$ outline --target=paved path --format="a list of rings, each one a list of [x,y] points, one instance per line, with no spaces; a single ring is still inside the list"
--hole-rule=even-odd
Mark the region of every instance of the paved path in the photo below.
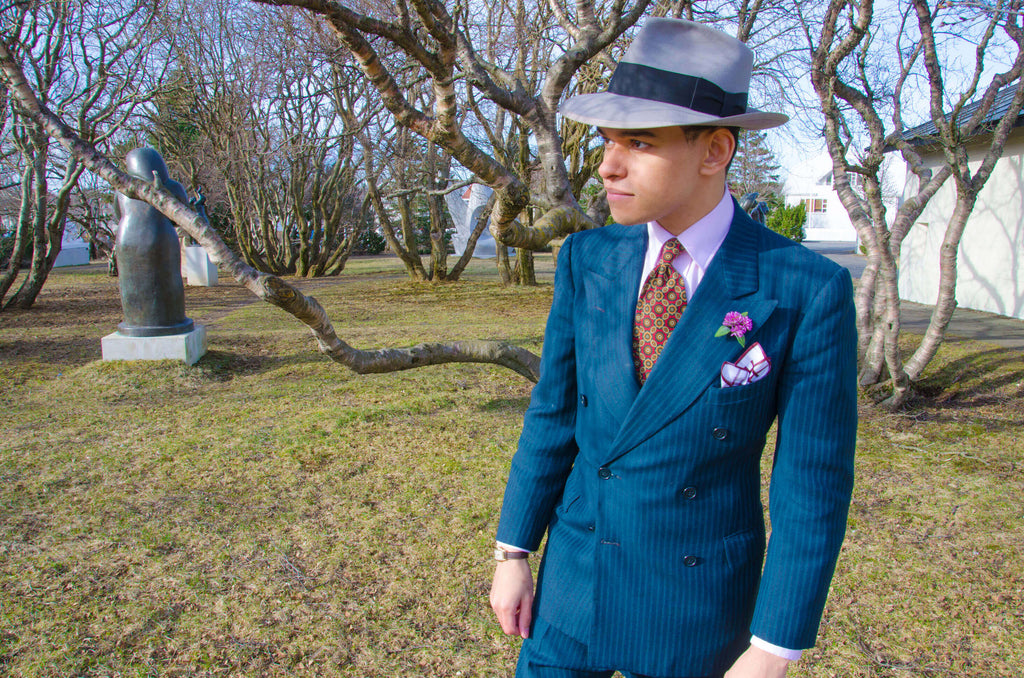
[[[835,242],[803,242],[807,247],[812,250],[824,255],[848,269],[855,280],[859,279],[866,265],[866,257],[859,253],[855,243]]]
[[[961,308],[956,308],[946,332],[947,337],[973,340],[991,343],[1008,348],[1024,349],[1024,321],[990,313]],[[807,247],[824,255],[850,270],[855,279],[859,278],[866,265],[866,257],[858,253],[853,243],[821,242],[805,242]],[[927,328],[932,310],[931,306],[905,301],[902,304],[902,328],[912,333],[923,334]]]

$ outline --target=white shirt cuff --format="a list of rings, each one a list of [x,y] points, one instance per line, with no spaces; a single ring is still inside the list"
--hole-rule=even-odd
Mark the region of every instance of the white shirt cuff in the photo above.
[[[526,552],[529,550],[512,545],[504,543],[505,542],[496,541],[496,545],[497,547],[509,552]]]
[[[796,661],[800,659],[803,651],[784,648],[767,642],[756,636],[752,636],[750,644],[777,656],[792,661]]]

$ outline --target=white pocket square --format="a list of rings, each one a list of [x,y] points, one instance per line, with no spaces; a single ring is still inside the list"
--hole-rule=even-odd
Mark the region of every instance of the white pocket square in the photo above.
[[[771,363],[760,344],[755,342],[742,353],[735,363],[724,362],[721,369],[721,388],[752,384],[770,373]]]

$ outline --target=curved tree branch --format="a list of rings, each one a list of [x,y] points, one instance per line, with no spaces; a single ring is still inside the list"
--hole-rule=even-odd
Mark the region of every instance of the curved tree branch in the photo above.
[[[113,189],[130,197],[149,203],[201,244],[215,262],[228,268],[235,279],[260,298],[290,313],[308,327],[316,339],[320,350],[333,360],[360,374],[389,372],[425,366],[458,362],[489,363],[504,366],[533,381],[539,378],[539,357],[525,349],[502,342],[484,341],[461,341],[448,344],[429,343],[401,349],[357,350],[339,338],[324,309],[315,298],[305,295],[281,278],[257,271],[232,252],[205,220],[186,204],[179,201],[166,190],[120,170],[40,102],[26,80],[23,72],[4,42],[0,40],[0,68],[6,78],[6,86],[31,118],[85,166],[106,181]]]

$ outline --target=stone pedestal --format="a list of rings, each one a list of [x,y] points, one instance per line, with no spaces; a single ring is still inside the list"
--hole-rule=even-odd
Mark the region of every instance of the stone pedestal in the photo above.
[[[103,361],[119,360],[180,360],[191,366],[205,354],[207,347],[206,326],[196,324],[191,332],[181,334],[146,337],[126,336],[116,332],[103,337],[101,341]]]
[[[184,248],[183,271],[188,285],[195,286],[216,286],[218,279],[218,268],[210,259],[204,248],[200,246],[189,246]]]

